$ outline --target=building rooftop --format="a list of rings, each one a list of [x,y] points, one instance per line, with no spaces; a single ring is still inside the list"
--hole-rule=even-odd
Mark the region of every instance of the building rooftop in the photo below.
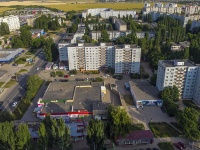
[[[0,62],[9,61],[13,59],[20,54],[24,52],[24,49],[20,48],[16,49],[0,49]]]
[[[141,80],[137,80],[139,81],[129,81],[130,87],[133,92],[134,92],[134,96],[136,100],[157,100],[161,98],[158,97],[159,93],[158,91],[153,85],[152,86],[149,82]]]
[[[110,104],[109,103],[105,103],[97,102],[95,103],[93,103],[93,115],[101,115],[105,114],[106,116],[107,112],[107,109]]]
[[[104,84],[101,82],[99,83],[97,82],[52,82],[49,86],[42,99],[42,101],[46,103],[46,106],[43,108],[41,113],[65,113],[70,111],[71,112],[81,110],[86,110],[92,112],[93,104],[95,102],[101,102],[101,91],[100,87]]]
[[[78,130],[78,127],[82,126],[84,129],[84,125],[85,126],[83,122],[75,122],[73,123],[66,123],[66,126],[69,127],[70,131],[71,138],[72,137],[83,136],[83,134],[84,130],[80,131],[82,130]]]
[[[66,46],[68,47],[90,47],[103,46],[113,46],[113,43],[80,43],[76,44],[70,44]]]
[[[151,130],[136,130],[138,131],[133,131],[128,134],[125,136],[120,136],[117,138],[117,142],[119,140],[123,140],[124,139],[132,141],[133,140],[149,139],[153,139],[154,137],[153,132],[152,134]]]
[[[39,33],[43,31],[43,29],[31,29],[30,32],[33,33]]]
[[[168,67],[172,67],[177,66],[176,64],[175,66],[175,62],[183,62],[183,65],[178,65],[180,66],[195,66],[197,65],[193,62],[187,59],[176,59],[174,60],[159,60],[159,64],[160,62],[163,66]]]
[[[117,22],[121,25],[126,25],[126,24],[123,20],[119,19],[116,19],[116,23]]]

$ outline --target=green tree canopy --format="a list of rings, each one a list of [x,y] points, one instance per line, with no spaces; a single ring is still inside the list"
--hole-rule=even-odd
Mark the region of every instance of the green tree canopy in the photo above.
[[[1,36],[10,34],[10,32],[9,27],[7,23],[1,22],[0,27],[0,34]]]
[[[118,136],[124,136],[131,131],[131,129],[132,125],[131,120],[129,116],[126,111],[122,108],[120,107],[110,106],[108,109],[108,120],[109,120],[107,128],[109,130],[107,130],[109,134],[110,138],[116,139],[115,138]]]

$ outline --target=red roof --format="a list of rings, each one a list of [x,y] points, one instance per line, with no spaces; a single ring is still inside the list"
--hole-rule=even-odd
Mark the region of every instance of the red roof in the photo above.
[[[118,137],[117,140],[118,141],[125,139],[128,140],[133,140],[148,139],[153,139],[154,137],[151,131],[152,130],[139,130],[131,132],[130,133],[123,137],[121,136]]]

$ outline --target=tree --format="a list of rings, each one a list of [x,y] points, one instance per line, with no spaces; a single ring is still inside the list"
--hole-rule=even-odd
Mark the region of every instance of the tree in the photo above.
[[[24,45],[22,41],[19,37],[14,36],[11,41],[11,44],[13,48],[23,48],[24,46]]]
[[[24,46],[27,47],[31,46],[32,42],[32,35],[30,31],[25,28],[21,28],[20,30],[21,34],[20,32],[20,38],[23,43]]]
[[[107,126],[107,130],[110,137],[111,138],[115,139],[118,136],[124,136],[131,131],[132,123],[131,125],[131,120],[127,113],[123,108],[112,106],[111,105],[108,109],[108,119],[109,121]]]
[[[106,30],[103,30],[101,34],[101,42],[108,42],[109,40],[109,36]]]
[[[30,147],[30,141],[31,139],[29,130],[27,125],[25,124],[21,124],[17,127],[16,136],[16,148],[19,149],[29,149]]]
[[[7,23],[3,22],[1,22],[0,27],[0,34],[1,36],[10,34],[10,31]]]
[[[188,107],[186,107],[183,111],[179,111],[176,117],[176,118],[178,122],[181,126],[186,137],[192,140],[200,140],[199,122],[199,116],[200,116],[199,112],[192,108]]]
[[[52,148],[54,149],[61,150],[65,149],[70,150],[72,149],[72,145],[71,141],[70,132],[69,128],[67,128],[63,119],[59,119],[57,120],[53,119],[49,116],[46,116],[44,120],[43,121],[46,131],[48,140],[48,148]]]
[[[39,129],[38,133],[39,137],[38,144],[38,148],[41,150],[46,150],[48,146],[48,139],[47,134],[44,123],[41,123]]]
[[[105,138],[104,131],[104,126],[102,122],[98,120],[90,120],[89,123],[87,130],[87,138],[86,136],[88,147],[89,145],[90,149],[102,150],[104,147],[104,142]]]
[[[53,40],[50,38],[48,38],[45,43],[44,48],[45,56],[47,60],[47,61],[52,62],[53,58],[52,56],[52,52]]]

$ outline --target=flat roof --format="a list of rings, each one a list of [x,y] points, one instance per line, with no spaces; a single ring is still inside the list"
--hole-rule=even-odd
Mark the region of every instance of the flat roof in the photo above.
[[[119,19],[116,19],[116,23],[117,22],[121,25],[126,25],[126,24],[123,20]]]
[[[25,49],[19,48],[17,49],[0,49],[0,62],[7,62],[13,59],[18,55],[22,53],[24,50]]]
[[[136,100],[136,101],[141,100],[156,100],[161,99],[158,96],[159,93],[157,89],[152,85],[148,82],[143,80],[134,81],[136,80],[132,81],[129,81],[130,87],[133,92],[134,92],[134,96]]]
[[[174,61],[179,62],[184,62],[184,65],[179,65],[182,66],[195,66],[197,65],[193,62],[187,59],[176,59],[172,60],[159,60],[159,61],[163,66],[168,67],[174,67]]]
[[[84,110],[86,110],[92,112],[94,102],[101,102],[101,87],[103,84],[102,82],[98,83],[99,82],[52,82],[49,86],[42,99],[43,100],[73,100],[73,102],[66,101],[60,102],[50,102],[45,104],[47,105],[43,108],[41,113],[64,113],[73,111]],[[78,86],[82,86],[83,87],[78,87]]]

